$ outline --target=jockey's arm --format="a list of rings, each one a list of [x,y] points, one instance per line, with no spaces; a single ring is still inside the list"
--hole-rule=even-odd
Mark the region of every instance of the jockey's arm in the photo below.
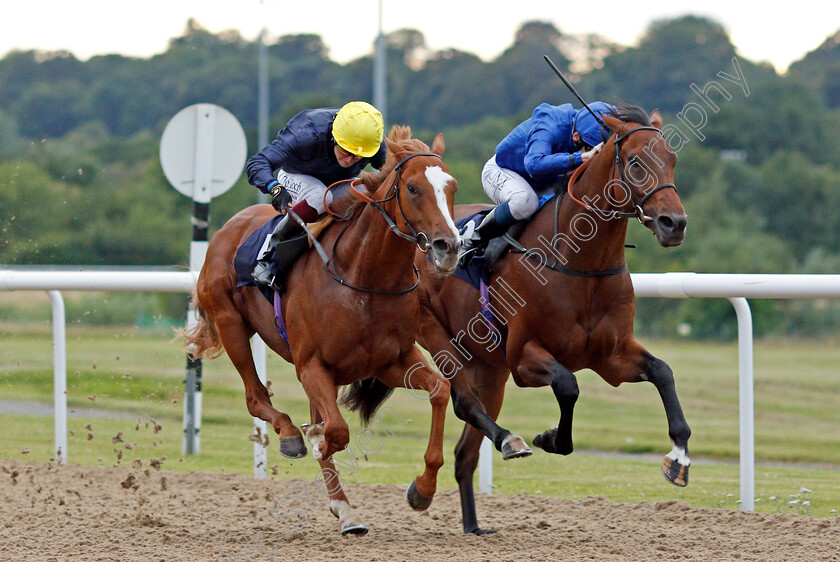
[[[537,180],[544,180],[563,175],[580,165],[583,161],[583,153],[579,151],[571,153],[552,152],[552,142],[546,130],[534,130],[529,138],[524,163],[526,169],[531,177]]]
[[[275,140],[250,158],[246,165],[246,172],[249,183],[257,188],[264,193],[268,194],[271,184],[276,183],[274,171],[281,168],[288,159],[288,151],[283,142],[279,138]]]

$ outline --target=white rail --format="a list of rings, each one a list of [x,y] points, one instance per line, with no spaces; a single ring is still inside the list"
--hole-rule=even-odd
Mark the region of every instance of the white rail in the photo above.
[[[802,299],[840,297],[840,275],[738,274],[702,274],[683,272],[659,274],[632,274],[632,280],[637,297],[695,298],[727,298],[734,306],[738,322],[739,338],[739,374],[741,509],[751,512],[754,508],[753,341],[751,316],[747,298]],[[64,306],[59,291],[116,291],[191,292],[194,287],[198,272],[103,271],[33,270],[0,270],[0,290],[43,290],[48,292],[53,309],[54,360],[55,448],[56,459],[63,464],[67,460],[66,352]],[[492,466],[486,459],[480,462],[480,491],[489,493],[492,486]],[[265,474],[265,451],[255,447],[255,475]],[[264,359],[257,358],[258,365],[264,372]]]

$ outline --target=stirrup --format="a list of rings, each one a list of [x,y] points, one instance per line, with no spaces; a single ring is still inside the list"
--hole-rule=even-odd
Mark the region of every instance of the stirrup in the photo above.
[[[458,267],[466,269],[473,258],[478,254],[483,253],[484,247],[479,245],[469,247],[461,252],[459,256]]]
[[[252,277],[256,283],[265,286],[281,293],[285,290],[284,289],[277,276],[271,274],[270,267],[266,262],[258,261],[252,273]]]
[[[280,276],[273,276],[270,281],[266,285],[266,286],[282,295],[285,291],[285,288],[278,277]]]

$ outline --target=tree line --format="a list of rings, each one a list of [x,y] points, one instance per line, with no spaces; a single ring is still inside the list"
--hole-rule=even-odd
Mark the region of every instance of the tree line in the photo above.
[[[485,202],[479,171],[500,140],[539,103],[577,103],[542,60],[547,54],[574,82],[585,99],[625,102],[662,112],[679,155],[675,180],[690,218],[687,240],[677,249],[660,249],[645,229],[630,227],[628,261],[632,271],[765,272],[840,273],[840,148],[840,31],[780,75],[769,64],[740,56],[722,25],[707,18],[689,16],[653,22],[636,46],[619,46],[603,36],[571,36],[544,22],[524,23],[505,52],[489,62],[459,50],[430,51],[421,32],[405,28],[387,35],[388,123],[411,125],[415,135],[429,143],[437,132],[445,133],[448,165],[460,184],[458,203]],[[257,44],[233,32],[211,33],[190,20],[182,36],[172,39],[166,52],[145,59],[106,54],[82,62],[67,52],[17,51],[0,59],[0,264],[183,265],[188,264],[190,201],[168,186],[159,164],[159,139],[166,122],[183,107],[199,102],[219,104],[233,113],[246,129],[250,154],[257,150]],[[343,64],[333,61],[319,35],[285,35],[268,45],[272,132],[301,109],[372,98],[372,55]],[[653,334],[671,334],[677,322],[690,324],[699,336],[730,337],[735,323],[725,302],[639,300],[639,326]],[[757,302],[757,330],[804,334],[826,332],[839,324],[836,304]],[[238,210],[257,201],[257,191],[243,180],[211,204],[211,233]]]

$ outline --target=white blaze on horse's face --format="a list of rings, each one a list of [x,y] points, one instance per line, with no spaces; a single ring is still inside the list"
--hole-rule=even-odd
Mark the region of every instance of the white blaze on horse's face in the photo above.
[[[444,171],[438,166],[426,166],[425,175],[434,189],[436,199],[438,206],[448,225],[456,239],[460,237],[456,228],[450,212],[446,196],[446,184],[454,178]]]

